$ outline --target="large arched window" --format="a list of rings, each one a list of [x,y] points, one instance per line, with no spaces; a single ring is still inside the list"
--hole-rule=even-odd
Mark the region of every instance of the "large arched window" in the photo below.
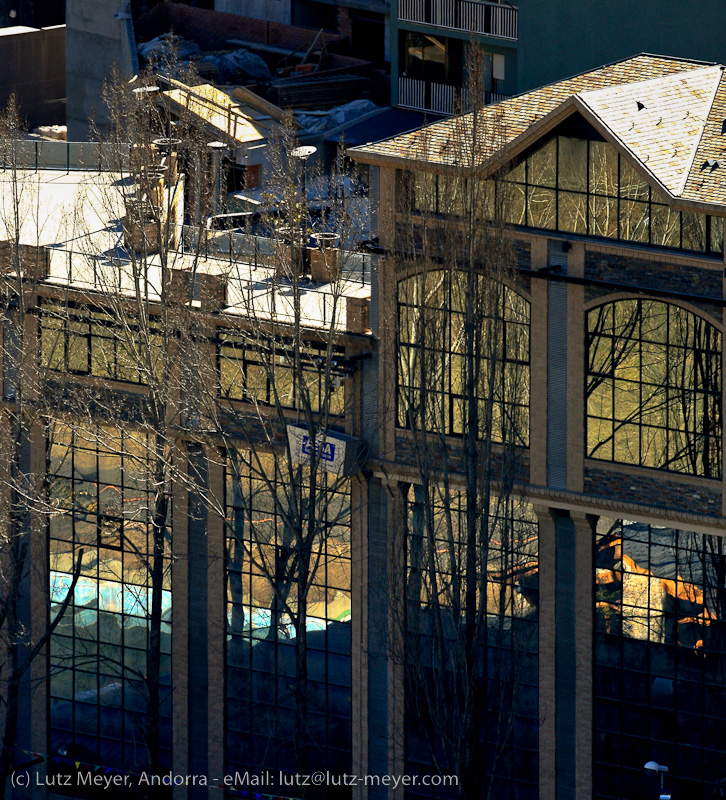
[[[399,425],[421,431],[453,435],[462,435],[467,417],[466,400],[466,309],[469,302],[476,330],[474,350],[477,354],[474,379],[479,434],[498,442],[504,441],[524,446],[529,444],[529,408],[530,358],[529,335],[530,309],[526,300],[502,283],[482,275],[477,278],[475,303],[467,291],[466,272],[454,270],[432,270],[401,280],[398,285],[398,380],[397,403]]]
[[[588,362],[586,392],[587,408],[587,456],[594,458],[715,478],[720,477],[722,469],[721,360],[721,333],[704,319],[678,306],[655,300],[634,299],[610,302],[590,310],[587,317]]]

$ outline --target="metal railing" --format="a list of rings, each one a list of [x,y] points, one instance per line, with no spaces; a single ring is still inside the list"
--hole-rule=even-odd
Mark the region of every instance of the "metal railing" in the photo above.
[[[5,169],[16,167],[25,170],[61,170],[67,172],[79,170],[90,171],[100,171],[119,168],[128,169],[128,145],[104,144],[93,142],[77,142],[26,140],[16,140],[13,144],[14,150],[0,165]]]
[[[485,0],[399,0],[398,15],[399,20],[435,26],[511,40],[518,40],[518,8],[512,5],[489,2]]]
[[[134,269],[129,260],[121,257],[111,258],[67,250],[53,249],[50,254],[48,278],[50,282],[68,286],[78,290],[110,294],[121,292],[133,296],[138,290],[153,301],[161,296],[161,267],[152,265],[145,270],[145,284],[135,279]],[[242,313],[261,320],[275,320],[283,324],[294,321],[296,312],[294,295],[288,284],[270,275],[250,274],[232,269],[227,277],[228,304],[223,308],[234,313]],[[326,326],[345,327],[347,297],[316,286],[305,287],[301,285],[299,293],[300,311],[306,324],[315,327]],[[99,296],[97,303],[103,305],[103,299]],[[182,265],[173,268],[185,271]]]
[[[253,268],[274,269],[280,258],[280,242],[268,236],[261,236],[241,231],[230,230],[226,231],[206,231],[205,240],[202,244],[202,250],[206,255],[226,260],[230,263],[246,264]],[[340,249],[340,277],[348,282],[370,285],[372,272],[378,260],[377,255],[351,250]],[[194,250],[197,246],[198,229],[191,226],[184,226],[182,239],[185,247]]]
[[[398,106],[400,107],[446,115],[450,115],[458,111],[466,111],[470,105],[467,91],[457,86],[430,82],[404,77],[399,77],[399,85]],[[485,106],[508,99],[508,95],[490,92],[485,92],[483,98]]]

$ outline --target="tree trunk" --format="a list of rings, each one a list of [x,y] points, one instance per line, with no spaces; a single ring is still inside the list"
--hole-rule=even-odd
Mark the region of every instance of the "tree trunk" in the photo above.
[[[164,569],[165,534],[169,500],[164,488],[164,476],[163,463],[157,467],[157,481],[163,486],[156,494],[153,521],[153,550],[151,576],[151,588],[152,594],[149,624],[149,647],[147,657],[147,671],[146,686],[147,690],[146,733],[147,765],[151,774],[159,774],[160,764],[160,683],[162,600]],[[156,794],[156,787],[149,787],[149,796]]]

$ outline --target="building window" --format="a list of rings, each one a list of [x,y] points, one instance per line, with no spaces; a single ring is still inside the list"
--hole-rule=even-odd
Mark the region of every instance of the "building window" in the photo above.
[[[721,334],[716,328],[700,317],[678,306],[655,300],[633,299],[607,303],[589,311],[587,315],[587,333],[588,361],[586,387],[587,419],[587,455],[591,458],[668,470],[719,479],[722,471],[721,358]]]
[[[452,435],[462,435],[467,415],[465,407],[465,373],[467,361],[465,351],[465,313],[467,301],[467,273],[455,270],[434,270],[401,280],[398,285],[398,425],[416,430]],[[476,352],[480,355],[475,361],[479,427],[481,437],[527,446],[529,442],[529,384],[530,376],[529,325],[529,303],[514,291],[502,284],[478,275],[478,290],[483,303],[477,312]]]
[[[459,39],[405,31],[400,31],[400,74],[405,77],[441,84],[461,85],[463,78],[463,44]]]
[[[330,770],[332,774],[344,774],[351,769],[351,586],[350,481],[322,473],[317,475],[315,507],[318,515],[308,551],[301,542],[300,530],[307,530],[301,510],[311,497],[307,467],[291,467],[267,454],[241,452],[228,465],[226,480],[227,537],[227,639],[226,662],[227,688],[227,768],[239,771],[269,769],[294,773],[300,746],[307,749],[310,770]],[[296,722],[300,705],[295,695],[298,658],[307,663],[307,681],[301,678],[305,701],[305,741],[296,740]],[[298,606],[298,586],[308,589],[303,614]],[[304,626],[305,636],[300,639],[300,626]]]
[[[146,689],[144,681],[149,640],[151,599],[149,567],[153,544],[151,517],[154,496],[150,483],[149,444],[145,433],[97,427],[70,428],[57,422],[49,427],[48,469],[51,512],[48,525],[49,540],[51,619],[68,592],[79,551],[84,549],[83,566],[70,606],[53,634],[50,645],[50,747],[53,754],[63,747],[81,748],[94,763],[134,772],[146,765],[145,734]],[[171,762],[171,596],[170,559],[166,567],[162,597],[161,648],[161,762],[168,767]]]
[[[536,148],[518,162],[504,177],[500,189],[506,194],[502,204],[508,223],[574,234],[584,234],[702,253],[723,254],[723,218],[699,213],[673,210],[641,177],[613,145],[595,138],[589,139],[558,135]]]
[[[40,360],[41,366],[58,371],[141,384],[148,384],[149,371],[158,372],[162,367],[162,339],[153,328],[149,331],[150,348],[143,343],[146,332],[133,325],[120,327],[115,316],[100,309],[61,303],[42,298],[40,310]]]
[[[467,612],[466,576],[468,560],[466,495],[444,484],[427,490],[420,486],[411,487],[408,496],[407,561],[405,596],[406,643],[406,773],[452,772],[465,713],[471,712],[479,717],[482,736],[476,758],[484,773],[482,782],[491,797],[537,798],[538,775],[538,525],[531,505],[513,497],[493,497],[487,519],[477,518],[477,542],[474,547],[476,585],[476,610]],[[472,617],[480,653],[474,671],[480,681],[476,695],[470,686],[465,643]],[[456,791],[418,787],[408,790],[411,797],[457,797]]]
[[[475,188],[462,176],[417,172],[399,171],[398,189],[401,202],[399,206],[401,210],[411,208],[418,213],[439,215],[443,217],[466,217],[468,207],[475,207],[477,219],[491,219],[494,213],[494,180],[481,181]]]
[[[726,575],[726,548],[723,537],[673,529],[628,520],[599,518],[595,548],[595,675],[594,796],[599,799],[650,795],[655,785],[642,768],[650,759],[669,766],[666,789],[672,796],[704,799],[719,796],[726,780],[726,595],[723,582]]]
[[[307,394],[305,398],[300,397],[301,381],[294,376],[294,350],[292,342],[260,342],[230,335],[222,334],[219,346],[220,393],[226,398],[289,408],[309,409],[313,412],[327,411],[330,415],[343,416],[345,409],[344,371],[342,367],[346,352],[340,347],[331,347],[329,352],[325,344],[305,343],[301,350],[302,373]]]

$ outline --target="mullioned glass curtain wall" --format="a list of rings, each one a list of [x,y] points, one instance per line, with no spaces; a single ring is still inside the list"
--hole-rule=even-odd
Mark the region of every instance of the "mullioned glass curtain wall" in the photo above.
[[[726,544],[722,537],[626,520],[601,517],[597,523],[595,545],[594,605],[595,623],[594,738],[594,795],[597,799],[658,796],[657,779],[648,778],[642,766],[651,759],[669,767],[665,790],[675,798],[704,800],[722,796],[726,785],[726,565]]]
[[[500,214],[506,223],[565,233],[579,234],[712,255],[723,255],[724,221],[722,217],[691,211],[677,211],[650,186],[612,144],[606,142],[584,121],[571,121],[559,129],[575,135],[556,134],[521,157],[495,181],[488,181],[487,192],[478,192],[476,215],[489,220]],[[463,215],[467,206],[464,178],[454,175],[435,175],[431,173],[413,173],[404,179],[406,204],[415,211],[452,216]]]
[[[294,773],[302,762],[311,770],[328,770],[336,776],[351,772],[351,584],[350,481],[319,472],[315,485],[318,522],[312,538],[304,543],[294,521],[311,496],[308,468],[294,465],[292,480],[288,463],[268,454],[255,454],[245,451],[228,460],[226,483],[226,576],[227,590],[226,681],[226,746],[228,770],[258,772],[264,769]],[[345,786],[320,788],[322,798],[347,797]],[[301,583],[307,587],[303,621],[298,600],[298,588]],[[311,557],[307,569],[302,565],[301,554],[307,546]],[[307,680],[303,677],[298,665],[306,664]],[[299,632],[302,624],[305,630],[304,641]]]
[[[79,759],[137,773],[146,763],[145,721],[146,711],[146,670],[151,606],[150,563],[153,550],[151,515],[153,500],[149,442],[145,433],[91,425],[70,427],[57,423],[49,425],[47,459],[51,511],[48,524],[51,620],[72,585],[75,562],[83,550],[80,574],[69,607],[50,639],[50,752],[76,754]],[[169,559],[166,564],[162,593],[160,725],[161,765],[168,768],[171,763],[171,580]]]
[[[536,800],[538,776],[538,524],[531,504],[513,496],[492,496],[486,520],[477,519],[478,538],[473,553],[478,584],[475,615],[478,645],[473,670],[469,672],[465,644],[472,619],[466,615],[465,582],[468,555],[466,495],[446,485],[410,487],[408,495],[406,584],[405,588],[406,704],[405,733],[407,773],[438,778],[452,772],[467,713],[473,713],[479,732],[479,745],[475,756],[486,796],[522,800]],[[420,784],[408,790],[409,797],[457,798],[457,788],[443,785],[425,787]]]

